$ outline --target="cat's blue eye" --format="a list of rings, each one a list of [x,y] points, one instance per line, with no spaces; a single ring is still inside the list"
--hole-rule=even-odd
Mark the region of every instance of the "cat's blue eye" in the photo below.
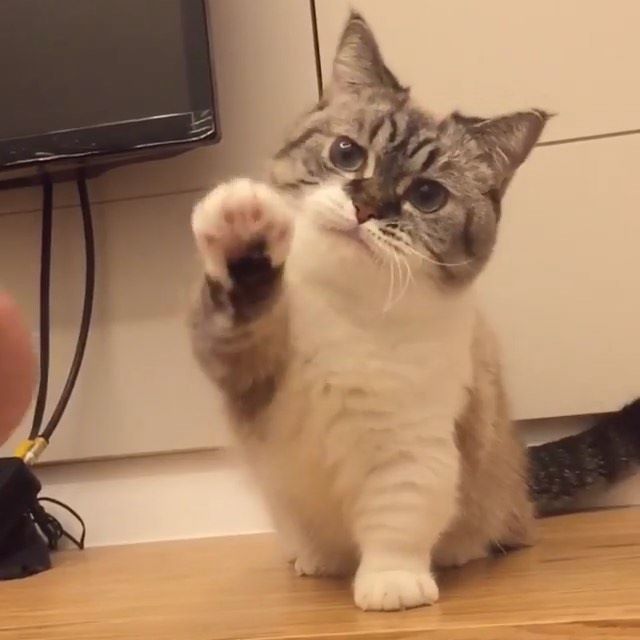
[[[339,136],[332,144],[329,151],[329,158],[335,167],[341,170],[353,172],[361,169],[365,162],[367,157],[367,151],[350,138],[346,136]]]
[[[410,185],[405,195],[406,199],[416,208],[423,213],[434,213],[445,206],[449,197],[449,191],[440,183],[434,180],[426,179],[416,179]]]

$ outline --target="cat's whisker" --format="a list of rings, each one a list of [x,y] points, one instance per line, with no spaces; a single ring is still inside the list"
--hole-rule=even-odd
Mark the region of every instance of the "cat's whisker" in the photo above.
[[[400,256],[403,262],[406,270],[406,279],[404,288],[402,296],[406,295],[406,293],[409,287],[414,281],[413,272],[410,265],[408,260],[404,256]]]
[[[409,264],[405,257],[399,252],[397,247],[398,239],[390,234],[383,235],[381,234],[372,236],[376,239],[376,244],[387,260],[385,260],[390,266],[390,285],[383,311],[386,313],[402,299],[406,293],[413,279],[413,274]],[[398,283],[398,295],[393,295],[396,288],[396,283]],[[397,279],[394,275],[397,267]]]
[[[383,312],[386,313],[390,308],[395,288],[395,269],[396,263],[392,260],[385,260],[389,265],[390,270],[389,271],[390,275],[386,301],[383,307]],[[379,245],[383,251],[386,258],[393,255],[386,248],[382,242]]]
[[[391,258],[390,263],[392,265],[394,273],[395,273],[397,267],[397,274],[398,278],[396,282],[399,284],[402,276],[399,263],[397,258],[397,254],[393,251],[389,250],[389,246],[385,246],[385,253]],[[390,296],[388,296],[387,301],[384,308],[385,313],[389,311],[394,305],[397,298],[394,295],[396,287],[394,281],[394,286]]]
[[[390,254],[398,268],[398,273],[399,281],[401,282],[403,278],[403,271],[400,267],[404,267],[405,279],[404,284],[401,284],[401,290],[399,296],[391,302],[389,308],[399,301],[404,295],[408,287],[409,282],[412,278],[412,276],[408,263],[398,251],[398,244],[401,242],[394,231],[392,231],[380,236],[380,239],[385,248],[385,252]]]
[[[386,300],[383,306],[383,312],[386,313],[392,304],[396,281],[395,274],[396,261],[389,258],[394,258],[394,252],[389,249],[391,244],[387,238],[377,229],[368,229],[368,236],[371,242],[373,254],[379,259],[381,265],[389,264],[389,287],[388,285]],[[398,270],[398,276],[400,277],[400,273]]]
[[[450,267],[456,267],[463,266],[468,264],[472,261],[469,258],[463,261],[450,263],[437,260],[431,256],[424,254],[410,245],[402,243],[402,249],[419,258],[425,261],[437,266]]]
[[[469,263],[471,260],[467,260],[457,263],[447,263],[439,261],[432,257],[422,253],[413,247],[406,238],[401,237],[401,233],[393,232],[387,232],[385,239],[385,241],[401,253],[406,254],[411,254],[425,261],[438,266],[451,267],[462,266]]]
[[[405,257],[395,251],[391,252],[398,266],[399,274],[399,278],[403,277],[399,267],[404,267],[404,282],[397,297],[392,302],[390,308],[399,303],[405,295],[412,280],[412,273],[408,262]]]
[[[416,249],[409,241],[408,238],[401,237],[404,235],[401,231],[387,229],[384,240],[402,253],[408,253],[437,266],[450,267],[454,267],[463,266],[468,264],[472,261],[469,259],[455,263],[450,263],[439,261],[431,256],[425,254]]]

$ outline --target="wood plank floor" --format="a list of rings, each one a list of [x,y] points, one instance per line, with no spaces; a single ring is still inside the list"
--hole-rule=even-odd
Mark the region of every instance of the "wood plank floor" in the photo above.
[[[640,509],[631,508],[559,517],[540,522],[540,542],[536,547],[501,558],[477,562],[462,569],[446,572],[441,579],[441,602],[431,608],[388,614],[361,613],[353,607],[347,582],[296,578],[281,560],[273,536],[254,536],[162,543],[67,552],[57,555],[55,570],[18,582],[0,583],[0,640],[215,640],[223,638],[351,639],[432,638],[436,640],[550,640],[570,638],[640,639]]]

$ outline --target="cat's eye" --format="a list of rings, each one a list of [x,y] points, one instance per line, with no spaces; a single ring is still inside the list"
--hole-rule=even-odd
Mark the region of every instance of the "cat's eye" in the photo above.
[[[444,207],[448,200],[449,196],[449,192],[443,185],[436,181],[428,179],[416,179],[409,187],[406,193],[406,197],[409,202],[420,211],[424,213],[433,213]]]
[[[359,170],[364,164],[366,160],[367,154],[365,150],[350,138],[345,136],[339,136],[332,144],[329,151],[329,158],[335,167],[341,170],[353,172]]]

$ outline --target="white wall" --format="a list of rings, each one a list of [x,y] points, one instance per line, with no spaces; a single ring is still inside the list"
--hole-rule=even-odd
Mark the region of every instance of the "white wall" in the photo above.
[[[87,544],[91,546],[261,532],[272,528],[252,480],[242,464],[228,451],[170,454],[145,458],[64,464],[39,469],[38,474],[44,485],[43,494],[62,500],[77,510],[87,523],[88,531]],[[51,512],[59,516],[71,532],[78,531],[73,519],[51,506]]]

